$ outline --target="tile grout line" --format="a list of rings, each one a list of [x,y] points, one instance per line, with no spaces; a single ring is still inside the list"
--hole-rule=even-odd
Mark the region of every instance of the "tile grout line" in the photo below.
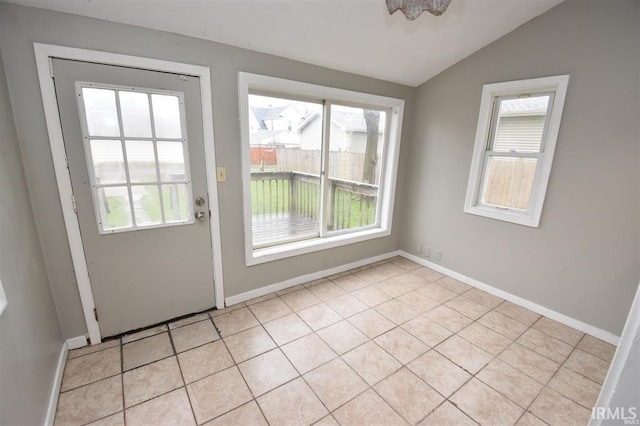
[[[491,354],[493,358],[482,367],[474,374],[462,385],[457,389],[449,396],[451,397],[474,378],[482,383],[494,391],[519,408],[523,408],[509,397],[502,392],[498,390],[478,377],[477,376],[480,372],[484,370],[490,363],[496,359],[503,362],[516,370],[525,376],[534,380],[538,383],[543,384],[540,390],[529,404],[524,410],[518,418],[515,423],[516,423],[527,413],[529,408],[535,401],[546,385],[532,378],[528,375],[516,367],[511,365],[507,362],[503,361],[499,358],[501,354],[505,352],[510,347],[517,343],[522,346],[529,350],[554,362],[554,361],[536,352],[517,342],[517,340],[529,330],[539,320],[541,316],[529,326],[514,339],[508,338],[512,341],[495,356]],[[470,324],[469,325],[479,321],[483,317],[492,312],[496,312],[495,310],[507,301],[504,300],[494,307],[488,312],[484,314]],[[462,412],[468,416],[471,417],[468,413],[465,412],[452,401],[449,401],[454,405]],[[476,345],[466,339],[462,336],[458,336],[473,345],[476,346]],[[486,327],[489,329],[497,332],[489,327]],[[483,325],[482,322],[478,324]],[[498,333],[499,334],[504,337],[502,334]],[[518,321],[512,318],[511,319]],[[476,420],[472,418],[474,421]],[[453,362],[452,360],[449,361]]]
[[[488,329],[502,337],[509,339],[510,343],[502,349],[499,353],[495,355],[488,353],[491,357],[491,361],[490,361],[486,364],[479,370],[475,374],[471,375],[470,379],[466,382],[465,383],[465,384],[473,378],[481,371],[492,361],[495,359],[499,359],[500,354],[516,342],[518,338],[527,331],[532,327],[535,322],[534,323],[530,325],[524,324],[527,328],[522,331],[517,337],[513,338],[506,336],[490,327],[486,326],[483,324],[479,322],[479,320],[491,312],[493,312],[502,313],[494,310],[501,305],[506,301],[502,300],[500,303],[494,306],[487,306],[480,303],[480,305],[484,306],[490,310],[477,318],[475,319],[471,318],[472,322],[468,324],[464,327],[456,332],[452,330],[448,329],[448,331],[454,333],[446,339],[443,341],[445,341],[454,335],[458,335],[459,332],[464,329],[468,327],[474,323],[477,322],[483,327],[487,328]],[[447,301],[442,302],[444,303],[437,302],[440,304],[425,312],[418,315],[419,316],[425,315],[425,314],[434,309],[435,309],[440,306],[446,306]],[[467,289],[467,290],[460,293],[455,292],[453,292],[457,294],[453,297],[448,300],[450,300],[458,297],[461,296],[471,290],[472,289]],[[491,389],[495,391],[502,396],[506,398],[506,400],[512,403],[514,402],[510,400],[510,399],[490,386],[485,383],[485,385],[489,386]],[[395,327],[390,330],[386,330],[388,332],[394,329],[401,327],[401,325],[411,320],[408,320],[401,324],[395,324]],[[521,324],[523,324],[518,320],[505,315],[505,317],[515,321]],[[368,309],[372,309],[375,310],[375,308],[380,305],[379,304],[375,306],[368,306]],[[438,283],[436,282],[440,280],[438,279],[434,280],[429,283],[434,283],[441,287]],[[461,336],[458,336],[474,346],[477,346],[473,343],[468,341]],[[454,403],[448,399],[450,398],[445,398],[443,402],[448,401],[451,403]],[[375,283],[371,283],[366,287],[378,285]],[[346,318],[341,315],[341,316],[344,319],[342,320],[346,320],[350,317],[346,317]],[[428,350],[431,350],[435,349],[435,347],[431,347],[428,345],[426,346],[432,348]],[[368,341],[374,341],[374,343],[376,343],[373,338],[372,340],[370,337]],[[513,404],[519,408],[523,408],[517,404]],[[468,299],[474,302],[475,303],[479,303],[472,299]],[[523,415],[528,411],[525,407],[525,412],[524,410]],[[483,348],[478,348],[485,352],[486,352]],[[407,365],[401,363],[405,368],[406,366]],[[464,384],[457,388],[460,389]],[[391,298],[397,300],[397,298],[393,297]],[[443,395],[438,392],[440,395],[444,397],[444,395]],[[537,322],[540,318],[540,317],[535,321]],[[443,342],[439,342],[437,346]],[[521,373],[523,373],[517,369],[515,369]],[[461,314],[462,313],[455,311],[459,314]],[[347,293],[351,295],[352,292]],[[453,364],[457,366],[456,362]],[[464,415],[468,415],[467,414],[463,412]],[[440,277],[440,279],[444,278],[445,277]],[[543,383],[543,389],[545,385]],[[468,316],[464,314],[463,314],[461,315]],[[446,356],[444,358],[448,359]],[[548,337],[552,337],[554,336],[550,336]],[[356,349],[354,348],[355,349],[350,349],[352,350]],[[483,383],[485,382],[480,381]],[[525,375],[525,376],[529,377],[526,375]],[[447,287],[442,287],[445,288]],[[326,300],[325,303],[327,302]]]
[[[545,389],[549,389],[553,391],[556,391],[549,387],[549,384],[554,378],[566,362],[575,349],[575,347],[573,347],[571,352],[567,356],[563,362],[559,364],[558,368],[545,384],[544,383],[540,390],[529,404],[522,415],[519,420],[527,414],[525,413],[530,413],[533,417],[540,418],[534,414],[530,409],[538,399]],[[568,399],[577,404],[580,405],[580,404],[574,401],[567,397]]]
[[[380,383],[385,380],[392,375],[396,373],[404,368],[408,370],[410,373],[416,377],[423,383],[439,395],[443,397],[442,403],[437,406],[432,410],[428,413],[426,415],[423,419],[427,417],[433,413],[438,407],[448,401],[448,398],[443,395],[436,390],[430,385],[423,380],[418,376],[408,367],[409,363],[405,364],[396,359],[393,355],[389,354],[384,348],[380,347],[374,339],[382,335],[399,328],[403,330],[408,333],[414,338],[426,345],[429,349],[424,353],[427,353],[432,350],[435,350],[435,346],[431,346],[426,344],[420,339],[416,336],[415,336],[410,332],[401,327],[402,325],[414,319],[425,315],[429,312],[443,305],[448,301],[442,302],[437,301],[433,300],[439,304],[433,307],[433,308],[428,310],[424,312],[419,312],[417,316],[400,324],[395,324],[391,319],[387,318],[387,320],[391,321],[395,326],[391,329],[386,331],[378,335],[373,338],[369,338],[369,336],[366,336],[369,340],[361,345],[351,349],[347,352],[345,354],[348,353],[369,342],[370,341],[374,343],[378,347],[379,347],[401,365],[400,369],[396,370],[384,378],[378,381],[376,384]],[[370,389],[388,405],[395,413],[399,415],[399,417],[406,421],[406,419],[390,404],[377,392],[373,385],[369,385],[369,389]],[[373,310],[377,312],[375,308],[389,301],[393,300],[397,301],[402,304],[397,297],[392,296],[385,292],[391,299],[373,306],[371,306],[366,303],[367,309],[361,312],[365,312],[368,310]],[[427,283],[400,295],[399,297],[405,294],[408,294],[421,288],[423,288],[429,285],[434,284],[440,279],[444,278],[440,276],[440,278],[433,281],[427,280]],[[390,277],[385,280],[368,284],[367,286],[360,288],[362,289],[370,287],[377,287],[382,282],[395,278],[396,277]],[[461,295],[472,289],[467,289],[461,293],[451,292],[456,294],[452,299]],[[452,336],[458,334],[451,330],[447,329],[447,331],[454,333],[446,339],[438,343],[439,344],[445,341]],[[347,319],[359,314],[354,314],[347,318],[343,318],[343,320],[348,321],[352,325],[353,325],[357,328],[359,328],[352,323]],[[468,382],[471,378],[470,379],[458,388],[458,389]],[[346,293],[352,295],[353,291]],[[411,271],[406,271],[402,274],[413,271],[412,269]],[[338,355],[341,359],[344,354],[342,355]],[[341,407],[347,404],[348,402],[341,406]],[[467,414],[461,411],[465,415],[467,416]],[[415,359],[423,356],[421,355]],[[452,363],[454,361],[448,360]],[[442,287],[438,285],[438,287],[444,288]],[[356,371],[355,374],[359,374]],[[453,364],[457,366],[454,362]],[[361,392],[358,396],[362,394]],[[355,297],[358,299],[356,295]],[[461,314],[465,316],[467,315]],[[474,320],[472,323],[476,321]],[[416,360],[414,359],[412,362]],[[447,359],[449,358],[444,357]],[[420,268],[415,268],[418,269]],[[353,290],[356,291],[358,290]]]
[[[280,345],[278,346],[285,356],[293,366],[296,371],[298,372],[299,376],[291,380],[286,383],[280,385],[273,389],[272,389],[265,393],[265,395],[295,380],[299,377],[301,378],[313,393],[318,399],[323,406],[327,411],[329,416],[330,414],[333,418],[333,414],[339,409],[346,405],[361,395],[369,390],[373,391],[377,394],[373,386],[370,385],[355,371],[352,368],[342,357],[344,355],[360,347],[369,342],[374,340],[366,336],[368,340],[356,346],[343,354],[339,354],[334,351],[331,347],[321,336],[317,335],[317,331],[327,328],[342,321],[347,321],[347,318],[343,317],[342,315],[338,314],[341,318],[341,320],[333,324],[328,325],[325,327],[318,330],[313,330],[312,328],[312,333],[305,335],[286,343],[287,344],[291,343],[304,337],[314,334],[326,344],[327,344],[332,351],[337,357],[316,366],[311,370],[301,375],[299,371],[293,364],[282,350]],[[323,400],[319,396],[313,388],[308,382],[304,376],[304,374],[308,374],[312,371],[316,370],[327,364],[336,360],[336,359],[340,359],[350,370],[366,384],[367,388],[353,396],[334,409],[333,411],[328,408]],[[400,417],[400,418],[404,419],[393,407],[389,405]],[[326,302],[333,299],[333,298],[326,301],[322,301],[321,303],[326,304]],[[374,308],[367,305],[369,310]],[[283,317],[280,317],[272,320],[274,321]],[[304,322],[305,319],[298,317]],[[299,313],[294,311],[294,315]],[[334,297],[335,298],[340,297],[343,295]],[[346,294],[352,294],[347,292]],[[281,297],[280,295],[275,297]],[[286,304],[283,300],[282,302]],[[329,307],[329,309],[334,310]]]
[[[332,411],[327,407],[325,403],[320,397],[315,390],[308,382],[304,376],[306,374],[331,362],[340,356],[330,347],[328,348],[337,356],[334,358],[314,367],[314,368],[302,374],[299,369],[295,365],[292,361],[287,355],[285,351],[282,351],[284,355],[298,373],[299,377],[310,390],[320,403],[327,410],[327,414],[317,421],[315,423],[325,418],[330,415],[332,415]],[[296,340],[286,343],[288,344],[307,336],[314,335],[323,342],[325,342],[317,334],[313,329],[311,333]],[[272,391],[266,392],[268,393]]]
[[[193,418],[197,425],[197,418],[195,414],[195,410],[194,410],[192,401],[186,386],[186,382],[184,376],[178,357],[178,353],[176,349],[175,344],[171,330],[167,324],[169,339],[173,352],[173,357],[175,357],[176,363],[178,366],[183,385],[182,387],[178,389],[184,388],[184,391],[187,396],[187,398]],[[168,391],[167,393],[175,391],[176,389]],[[207,313],[207,318],[211,319],[209,315]],[[194,323],[200,322],[199,320]]]
[[[516,403],[503,393],[476,376],[491,362],[496,359],[503,362],[499,357],[504,352],[510,347],[516,344],[520,345],[538,355],[553,362],[558,365],[558,367],[552,376],[547,381],[543,383],[535,379],[534,380],[542,386],[530,403],[524,409],[524,411],[519,418],[518,421],[528,413],[537,418],[530,410],[531,407],[539,397],[544,390],[548,388],[554,391],[556,391],[549,387],[549,384],[564,365],[571,355],[577,348],[577,346],[586,334],[583,333],[583,335],[579,341],[574,345],[572,345],[572,350],[565,358],[562,363],[560,363],[525,346],[518,342],[517,340],[528,331],[532,329],[542,332],[546,336],[552,338],[568,345],[568,343],[554,337],[542,330],[539,330],[533,326],[545,317],[541,314],[534,322],[517,337],[511,341],[511,343],[504,348],[500,353],[496,355],[475,374],[471,378],[475,378],[499,394],[518,407],[522,409],[522,406]],[[477,322],[477,321],[491,312],[496,312],[495,309],[507,301],[504,301],[488,312],[473,322]],[[584,407],[582,404],[559,392],[564,397],[565,397],[579,406]],[[527,377],[532,378],[527,374],[523,373],[520,369],[505,362],[508,365]],[[489,327],[487,327],[495,332],[497,332]],[[459,390],[464,384],[457,389]],[[517,321],[515,318],[510,318],[512,319]],[[469,382],[470,378],[465,384]],[[461,335],[460,337],[464,339]],[[503,335],[501,336],[508,337]]]
[[[332,416],[335,412],[349,403],[361,395],[365,393],[370,390],[372,391],[379,397],[403,420],[407,421],[405,417],[400,414],[396,409],[396,408],[389,404],[376,390],[374,386],[382,382],[392,375],[396,373],[404,368],[408,370],[411,374],[417,377],[420,381],[440,395],[444,398],[443,402],[440,404],[427,414],[425,418],[429,416],[438,406],[447,401],[447,398],[442,395],[434,389],[427,383],[426,383],[412,371],[408,368],[408,364],[409,363],[405,364],[396,359],[393,355],[389,354],[386,350],[378,345],[374,340],[376,338],[384,334],[396,329],[401,328],[401,324],[396,324],[388,318],[386,319],[390,321],[395,325],[391,329],[384,332],[371,338],[365,334],[365,338],[366,336],[368,340],[361,344],[356,346],[343,354],[337,354],[338,358],[342,360],[343,363],[357,376],[367,385],[367,389],[359,393],[348,400],[339,406],[334,410],[329,412]],[[386,353],[393,359],[401,365],[401,367],[377,382],[373,385],[371,385],[356,371],[343,359],[343,356],[363,346],[370,342],[371,342],[381,349]],[[345,293],[348,295],[353,295],[352,292],[371,287],[375,287],[382,282],[395,278],[393,277],[389,277],[385,280],[371,283],[367,283],[367,285],[358,289]],[[376,305],[371,306],[365,303],[360,300],[363,303],[368,307],[360,313],[364,312],[371,310],[375,311],[376,307],[391,300],[397,300],[397,298],[387,294],[391,299]],[[357,329],[362,332],[359,328],[350,321],[347,320],[359,314],[357,313],[347,317],[345,317],[339,314],[338,315],[342,317],[342,321],[346,321]],[[315,367],[312,371],[318,368],[331,362],[337,358],[333,359]],[[325,304],[329,301],[342,296],[337,296],[324,302]],[[427,352],[433,349],[430,345],[426,345],[429,349]],[[426,314],[426,312],[418,314],[420,316]],[[406,293],[409,293],[418,289],[414,289]],[[309,384],[309,386],[315,394],[315,392]],[[437,306],[441,306],[444,304],[440,304]],[[318,337],[324,341],[319,335]],[[456,295],[456,297],[461,294],[461,293]],[[325,408],[329,409],[328,408],[325,404]],[[408,273],[406,270],[404,273]],[[434,282],[430,282],[428,285]],[[357,296],[353,296],[358,299]],[[340,287],[337,283],[336,285]],[[330,327],[330,325],[326,327]],[[305,379],[303,375],[303,379]],[[420,339],[417,340],[420,341]],[[404,323],[409,321],[409,320]]]
[[[221,334],[221,339],[225,347],[231,358],[234,363],[232,367],[227,368],[227,369],[235,367],[252,397],[252,399],[239,406],[245,405],[253,401],[255,403],[264,419],[269,425],[269,422],[262,408],[258,402],[257,399],[253,393],[240,369],[236,360],[231,353],[224,339]],[[239,407],[235,407],[228,411],[219,415],[214,417],[208,421],[219,418],[234,410]],[[255,317],[253,313],[249,308],[249,312]],[[256,358],[253,357],[249,359]]]
[[[490,309],[476,319],[470,318],[467,315],[452,309],[456,312],[472,320],[471,323],[466,325],[456,332],[448,328],[441,324],[439,324],[435,321],[433,322],[443,327],[453,334],[449,336],[445,339],[439,342],[434,346],[427,345],[430,349],[426,353],[433,350],[458,367],[465,371],[470,375],[469,379],[462,384],[448,397],[446,397],[436,390],[434,388],[434,391],[444,398],[444,401],[431,411],[425,418],[432,414],[438,407],[448,401],[459,409],[462,413],[468,417],[471,417],[463,411],[452,401],[449,398],[474,378],[481,381],[483,383],[503,397],[508,401],[513,404],[519,408],[523,408],[517,404],[508,397],[487,384],[483,381],[476,377],[487,365],[495,359],[498,359],[499,355],[503,352],[509,347],[523,334],[530,328],[534,325],[532,324],[526,329],[517,337],[515,339],[505,336],[489,327],[484,326],[483,324],[478,322],[479,320],[488,314],[493,311],[505,301],[503,300],[498,304],[492,307],[487,306],[472,299],[467,299],[473,302],[483,306]],[[462,339],[486,353],[492,357],[490,361],[482,367],[474,374],[473,374],[460,366],[456,363],[448,358],[447,356],[442,354],[435,349],[437,345],[438,346],[453,337],[453,336],[457,336]],[[459,335],[459,332],[467,328],[476,322],[482,326],[488,329],[501,336],[510,340],[510,344],[506,346],[498,354],[494,355],[479,347],[472,342],[470,342],[462,336]],[[462,296],[473,289],[468,289],[460,293],[455,293],[457,295],[443,302],[435,301],[439,303],[438,305],[418,315],[414,319],[421,316],[426,316],[427,313],[432,311],[438,308],[438,307],[445,306],[448,301],[458,297]],[[442,288],[446,288],[439,285],[437,283],[441,278],[431,282],[426,285],[435,284]],[[412,320],[408,320],[401,324],[397,325],[392,330],[399,327],[405,330],[400,326]],[[408,368],[408,364],[405,366],[411,373],[415,375],[412,370]],[[418,336],[415,336],[410,332],[409,332],[415,339]],[[417,376],[422,382],[425,382],[421,378]],[[433,389],[427,382],[426,385]],[[371,307],[368,309],[375,309],[375,307]],[[397,300],[397,298],[393,298],[392,300]],[[526,408],[523,414],[526,413]],[[419,342],[421,340],[418,338]],[[370,340],[373,341],[373,339]]]
[[[497,360],[504,362],[498,357],[503,353],[514,344],[515,344],[518,338],[519,338],[531,328],[533,324],[526,329],[517,337],[511,340],[511,343],[506,346],[499,353],[492,357],[493,358],[482,367],[474,374],[461,386],[449,396],[451,397],[474,378],[482,383],[514,405],[518,408],[523,410],[523,411],[518,418],[515,423],[516,424],[528,411],[528,407],[524,408],[518,404],[509,397],[502,392],[498,390],[478,377],[476,376],[485,369],[492,361]],[[516,367],[512,366],[505,362],[505,364],[516,370],[525,376],[530,378],[531,377],[521,371]],[[462,412],[467,416],[472,417],[467,413],[465,412],[452,401],[449,401],[454,405]],[[490,311],[483,315],[478,320],[488,313],[495,311],[496,308],[505,302],[503,301],[495,307]],[[540,390],[536,396],[529,405],[530,406],[538,397]],[[541,390],[544,389],[545,384],[542,384]],[[541,383],[539,382],[536,380],[537,383]],[[461,335],[460,337],[464,339]],[[472,344],[474,343],[468,342]],[[474,421],[476,420],[472,418]]]

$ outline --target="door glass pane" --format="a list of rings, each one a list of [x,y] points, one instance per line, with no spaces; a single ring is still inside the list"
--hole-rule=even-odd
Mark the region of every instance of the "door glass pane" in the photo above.
[[[132,227],[132,219],[129,200],[129,195],[126,185],[119,187],[107,187],[97,188],[96,192],[98,196],[98,207],[100,223],[104,231],[126,228]]]
[[[159,141],[157,144],[160,175],[161,182],[184,182],[186,178],[184,155],[184,147],[182,142],[175,142]]]
[[[157,177],[155,157],[153,145],[153,142],[149,141],[132,141],[128,140],[126,143],[127,161],[129,169],[130,181],[133,183],[146,183],[157,182]]]
[[[331,120],[329,166],[329,199],[327,209],[327,222],[329,230],[336,230],[354,228],[375,224],[382,159],[385,137],[386,115],[385,111],[349,107],[338,105],[331,105]]]
[[[118,122],[115,97],[115,91],[113,90],[84,87],[82,90],[82,97],[85,108],[87,122],[88,132],[90,136],[100,136],[105,137],[120,136],[119,124]]]
[[[162,191],[165,216],[167,222],[182,221],[188,220],[191,214],[190,205],[187,195],[187,184],[169,184],[167,185],[162,185]]]
[[[78,94],[83,96],[88,113],[79,117],[88,119],[83,129],[83,136],[89,140],[86,149],[88,156],[88,171],[93,174],[93,196],[100,233],[166,224],[193,223],[193,211],[186,140],[182,131],[184,105],[180,103],[181,96],[124,87],[117,88],[93,86],[78,88]],[[100,136],[89,137],[85,129],[91,129]],[[104,137],[110,132],[115,133],[115,137]],[[120,117],[123,123],[117,123]],[[118,135],[121,128],[123,135]]]
[[[124,136],[129,137],[145,137],[149,138],[152,136],[151,131],[151,124],[149,110],[148,96],[146,93],[121,91],[119,93]]]
[[[133,201],[133,206],[137,226],[146,226],[160,224],[162,223],[162,215],[159,196],[159,193],[157,185],[143,185],[138,186],[132,186],[131,189]]]
[[[323,116],[321,104],[265,96],[249,95],[251,200],[253,245],[258,247],[272,245],[283,241],[317,237],[319,233],[320,177]]]
[[[154,122],[155,125],[156,137],[161,138],[182,138],[179,99],[177,96],[152,94],[152,99]]]
[[[491,156],[488,159],[484,176],[485,176],[481,200],[483,204],[526,211],[529,205],[536,170],[537,158],[522,158]]]
[[[126,178],[121,140],[91,140],[90,145],[95,181],[97,185],[103,184],[126,183]]]
[[[492,150],[498,152],[517,152],[526,153],[541,152],[544,126],[549,103],[550,95],[510,99],[500,100],[499,114],[496,125],[495,137]]]

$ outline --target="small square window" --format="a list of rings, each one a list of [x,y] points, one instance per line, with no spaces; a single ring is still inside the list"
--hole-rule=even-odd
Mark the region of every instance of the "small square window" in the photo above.
[[[551,168],[569,77],[569,75],[484,85],[483,89],[480,112],[464,212],[534,227],[538,227]]]

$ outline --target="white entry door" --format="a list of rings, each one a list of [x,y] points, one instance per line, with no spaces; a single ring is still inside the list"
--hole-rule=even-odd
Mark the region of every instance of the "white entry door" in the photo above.
[[[53,59],[55,87],[78,218],[102,337],[114,335],[215,306],[209,200],[207,189],[199,79],[191,76],[59,59]]]

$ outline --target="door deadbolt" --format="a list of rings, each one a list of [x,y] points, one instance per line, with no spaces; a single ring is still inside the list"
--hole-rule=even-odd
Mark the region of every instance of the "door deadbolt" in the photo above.
[[[195,200],[195,202],[196,206],[200,207],[204,206],[205,202],[204,198],[202,197],[197,197]]]

